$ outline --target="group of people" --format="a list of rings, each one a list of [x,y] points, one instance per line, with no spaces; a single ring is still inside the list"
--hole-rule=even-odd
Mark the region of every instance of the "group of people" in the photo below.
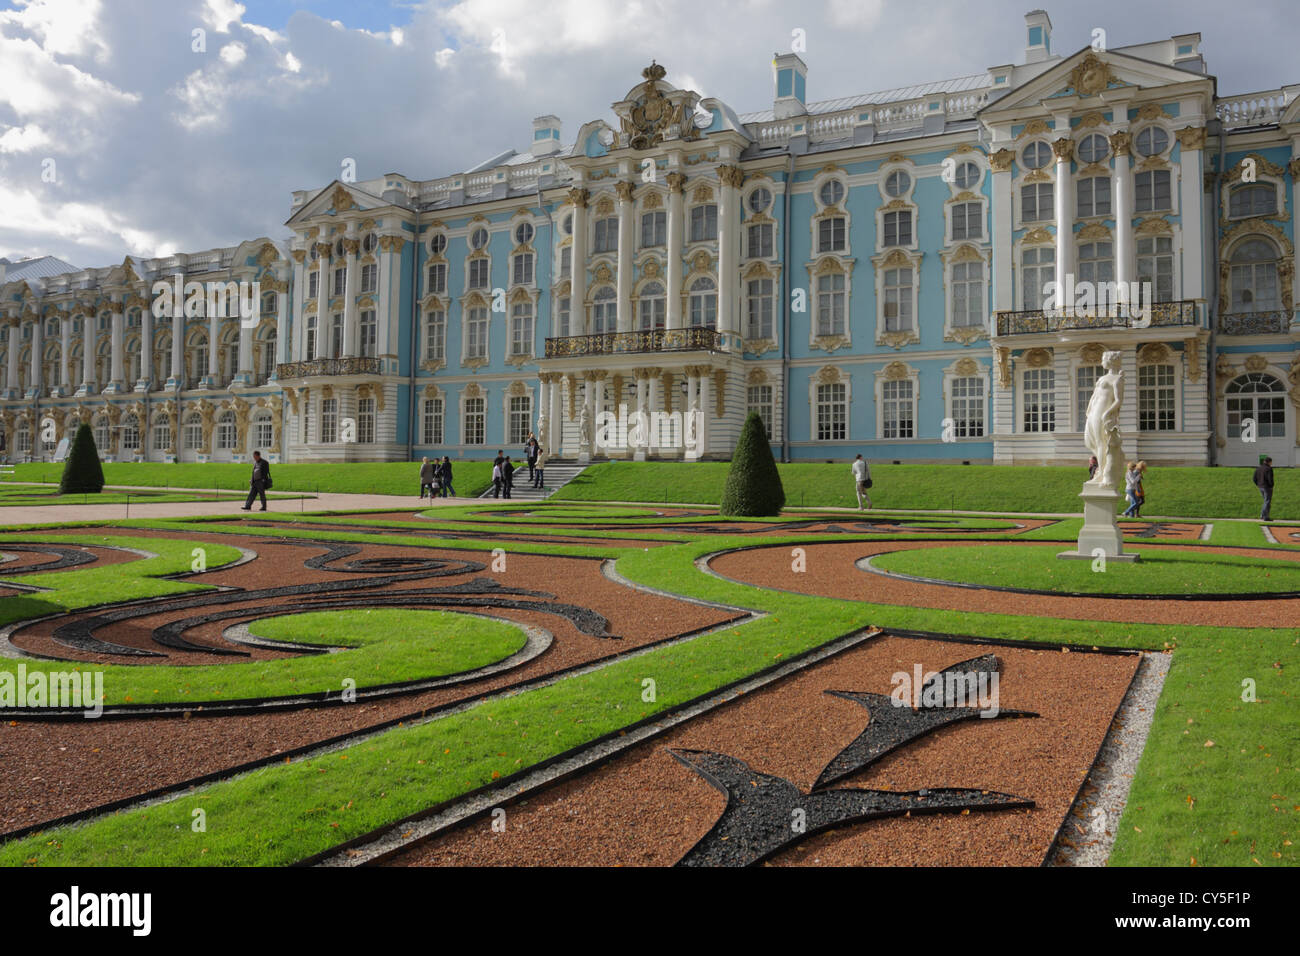
[[[522,470],[522,466],[517,467],[502,450],[498,450],[494,463],[492,477],[494,498],[511,498],[514,484],[514,476],[516,471]],[[547,454],[540,444],[535,434],[530,432],[524,444],[524,458],[527,464],[529,475],[528,480],[534,489],[543,489],[545,463],[547,459]]]
[[[1129,461],[1125,475],[1125,494],[1129,504],[1121,516],[1140,518],[1140,511],[1145,502],[1145,493],[1143,480],[1147,466],[1145,461]],[[1261,455],[1257,466],[1253,474],[1253,482],[1262,495],[1262,504],[1260,520],[1266,521],[1270,520],[1271,503],[1274,485],[1274,479],[1271,456]],[[1097,456],[1091,456],[1089,463],[1089,479],[1093,478],[1098,467]]]
[[[444,456],[441,461],[432,461],[426,456],[422,461],[420,472],[420,499],[424,498],[427,490],[429,498],[455,496],[455,492],[453,484],[453,466],[448,456]]]

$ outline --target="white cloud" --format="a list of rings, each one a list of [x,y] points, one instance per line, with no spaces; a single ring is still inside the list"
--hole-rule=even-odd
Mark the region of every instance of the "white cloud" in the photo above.
[[[44,148],[53,142],[52,137],[36,124],[23,127],[11,127],[0,135],[0,153],[19,153],[30,152]]]
[[[0,33],[6,24],[39,37],[46,53],[58,56],[79,56],[91,54],[101,61],[110,53],[99,21],[101,10],[100,0],[17,0],[18,9],[0,12]]]
[[[290,51],[285,54],[283,62],[284,69],[290,72],[297,73],[301,71],[302,65],[296,56]]]
[[[201,15],[206,23],[210,25],[215,31],[222,33],[228,33],[231,25],[240,22],[246,10],[245,6],[232,0],[205,0]]]
[[[243,62],[247,56],[247,51],[242,43],[231,43],[222,47],[219,54],[222,61],[229,65],[234,66]]]

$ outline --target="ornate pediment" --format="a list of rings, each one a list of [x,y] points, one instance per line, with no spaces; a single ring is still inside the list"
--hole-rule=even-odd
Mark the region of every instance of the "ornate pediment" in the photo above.
[[[662,143],[665,139],[696,140],[701,134],[694,121],[694,109],[699,96],[689,91],[678,90],[663,81],[666,69],[653,61],[642,73],[644,82],[633,89],[625,100],[612,106],[619,118],[621,127],[621,145],[637,150],[645,150]]]

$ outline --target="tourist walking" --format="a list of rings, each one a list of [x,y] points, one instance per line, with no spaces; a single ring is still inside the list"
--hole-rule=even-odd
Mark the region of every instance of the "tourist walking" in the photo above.
[[[544,481],[544,471],[548,455],[545,449],[538,446],[536,457],[534,463],[535,466],[532,472],[533,476],[533,482],[532,486],[536,489],[542,489]]]
[[[250,481],[250,490],[245,504],[240,510],[251,511],[255,498],[260,496],[261,506],[260,511],[266,512],[267,508],[266,489],[271,486],[271,477],[269,469],[269,463],[264,460],[259,451],[255,450],[252,454],[254,459],[252,473]]]
[[[872,481],[868,464],[859,453],[852,464],[852,472],[854,479],[856,493],[859,506],[859,510],[863,510],[863,500],[867,509],[873,508],[868,491],[872,486]]]
[[[530,482],[535,480],[535,471],[539,450],[539,444],[534,433],[530,432],[526,441],[524,451],[529,470],[529,478]]]
[[[493,492],[493,498],[500,498],[502,487],[502,469],[503,461],[494,462],[492,474]]]
[[[1097,457],[1093,455],[1090,457],[1088,469],[1089,477],[1089,481],[1093,480],[1099,465]]]
[[[1254,483],[1261,493],[1262,501],[1260,520],[1265,521],[1271,520],[1270,515],[1274,483],[1274,479],[1271,456],[1261,455],[1259,464],[1254,472],[1253,479]]]
[[[504,498],[510,499],[513,483],[513,474],[515,470],[515,466],[511,463],[509,456],[506,456],[501,466],[501,473]]]
[[[1125,477],[1125,493],[1129,503],[1128,508],[1122,513],[1122,517],[1140,517],[1140,508],[1143,502],[1142,478],[1145,467],[1145,462],[1135,462],[1129,461]]]
[[[439,475],[441,487],[441,497],[455,496],[454,488],[452,484],[453,476],[452,464],[448,456],[444,456],[439,468]]]
[[[422,500],[425,496],[425,491],[428,490],[430,498],[434,497],[436,473],[436,466],[426,455],[422,460],[420,471],[420,494],[419,496]]]

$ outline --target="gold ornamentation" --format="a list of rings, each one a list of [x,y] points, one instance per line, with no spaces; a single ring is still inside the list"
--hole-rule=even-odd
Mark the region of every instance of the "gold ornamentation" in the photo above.
[[[710,271],[712,264],[712,257],[706,250],[700,250],[695,253],[691,260],[695,271],[702,272]]]
[[[722,368],[714,370],[713,374],[714,380],[714,388],[713,395],[715,407],[715,418],[723,418],[725,414],[725,405],[727,370]]]
[[[614,212],[614,206],[613,201],[608,195],[604,195],[597,201],[596,210],[596,214],[601,217],[606,217],[610,215]]]
[[[1087,129],[1099,127],[1105,125],[1105,119],[1103,114],[1098,111],[1090,111],[1082,116],[1078,124],[1078,129]]]
[[[692,194],[692,201],[695,203],[709,203],[713,201],[714,195],[712,188],[706,184],[701,184],[695,188]]]
[[[1035,119],[1028,122],[1016,139],[1048,133],[1051,129],[1045,121],[1041,119]]]
[[[1245,367],[1247,372],[1254,373],[1264,372],[1267,368],[1268,362],[1264,356],[1256,354],[1248,357],[1245,361]]]
[[[909,369],[904,363],[897,361],[893,361],[884,367],[882,371],[883,378],[888,381],[893,381],[906,380],[909,376]]]
[[[1077,172],[1076,177],[1080,179],[1085,178],[1099,176],[1109,176],[1111,171],[1105,164],[1094,162],[1081,167]]]
[[[979,374],[979,368],[978,364],[974,359],[968,358],[960,358],[953,368],[957,376],[970,377]]]
[[[727,166],[719,166],[717,172],[722,185],[734,188],[739,188],[743,185],[744,179],[744,172],[742,168],[733,165]]]
[[[1300,182],[1300,157],[1291,160],[1288,166],[1289,172],[1293,180],[1293,181]],[[1296,430],[1299,437],[1300,435],[1300,430]]]
[[[989,156],[989,161],[993,172],[998,173],[1009,171],[1016,155],[1014,151],[1004,148],[994,153]]]
[[[762,355],[777,348],[777,343],[772,339],[745,339],[743,349],[745,353],[755,355]]]
[[[639,86],[639,95],[625,117],[621,117],[622,131],[627,138],[628,145],[634,150],[645,150],[661,142],[672,127],[676,127],[678,137],[684,140],[695,140],[701,135],[694,122],[693,114],[684,101],[675,104],[658,89],[658,84],[667,73],[663,67],[652,61],[651,65],[641,72],[645,82]]]
[[[1146,103],[1138,111],[1136,118],[1141,121],[1148,121],[1162,119],[1170,119],[1174,118],[1164,111],[1163,107],[1158,104],[1152,103]]]
[[[341,185],[338,185],[331,197],[331,206],[336,212],[340,212],[358,208],[347,189]]]
[[[1161,365],[1169,363],[1171,351],[1167,345],[1157,342],[1150,342],[1142,346],[1138,351],[1137,360],[1138,365]]]
[[[1095,365],[1100,364],[1105,350],[1104,346],[1098,343],[1087,343],[1080,350],[1080,355],[1081,363],[1085,365]]]
[[[840,370],[832,364],[821,368],[814,378],[815,384],[834,384],[840,382],[844,377]]]
[[[1070,75],[1070,87],[1081,96],[1094,96],[1107,89],[1112,82],[1117,82],[1106,62],[1102,60],[1093,52],[1089,52],[1080,63],[1075,66]]]
[[[1173,232],[1172,225],[1165,217],[1146,217],[1134,228],[1134,237],[1161,236],[1171,236]]]
[[[1044,243],[1054,243],[1053,236],[1044,227],[1038,227],[1029,231],[1022,239],[1022,244],[1026,245]]]
[[[633,202],[634,184],[624,181],[620,181],[614,184],[616,192],[620,201],[629,202]]]
[[[682,193],[687,179],[684,173],[676,172],[669,172],[665,178],[670,190],[675,193]]]
[[[1081,228],[1076,235],[1076,240],[1080,242],[1098,240],[1109,240],[1112,238],[1111,231],[1101,223],[1088,223]]]
[[[1227,183],[1233,183],[1240,179],[1244,173],[1246,160],[1253,160],[1256,174],[1263,174],[1279,178],[1286,174],[1286,170],[1270,161],[1258,153],[1253,152],[1248,154],[1231,169],[1225,172],[1223,179]]]
[[[1044,169],[1036,169],[1028,173],[1024,178],[1024,182],[1027,184],[1043,182],[1052,182],[1051,177]]]
[[[1044,348],[1035,348],[1027,351],[1024,355],[1023,360],[1030,368],[1042,368],[1052,365],[1052,355],[1051,350]]]
[[[1074,144],[1073,140],[1067,137],[1062,137],[1055,140],[1051,143],[1052,150],[1058,162],[1068,162],[1072,160],[1074,152]]]
[[[643,276],[647,278],[656,278],[660,273],[660,267],[655,259],[651,259],[646,262],[642,268]]]
[[[658,192],[652,191],[645,196],[643,204],[644,209],[649,210],[656,210],[662,208],[662,200]]]
[[[1119,131],[1110,135],[1109,140],[1110,145],[1113,152],[1117,157],[1130,155],[1132,144],[1132,134],[1127,131]]]
[[[886,331],[878,335],[877,344],[900,349],[910,344],[914,344],[920,341],[918,332],[913,331]]]
[[[345,238],[343,241],[344,249],[345,253],[354,255],[360,250],[360,240],[353,238]]]
[[[967,344],[987,337],[987,330],[982,326],[971,326],[950,328],[945,332],[944,341],[954,341]]]
[[[589,197],[589,191],[583,188],[573,188],[568,191],[567,196],[569,202],[577,208],[586,208]]]
[[[1204,148],[1207,132],[1206,126],[1186,127],[1176,131],[1175,136],[1183,150],[1199,150]]]
[[[1187,365],[1188,380],[1194,384],[1200,381],[1202,371],[1200,353],[1200,340],[1198,335],[1184,340],[1184,355]]]
[[[825,351],[831,354],[841,348],[847,348],[851,344],[848,338],[842,335],[834,336],[815,336],[810,344],[812,348]]]

